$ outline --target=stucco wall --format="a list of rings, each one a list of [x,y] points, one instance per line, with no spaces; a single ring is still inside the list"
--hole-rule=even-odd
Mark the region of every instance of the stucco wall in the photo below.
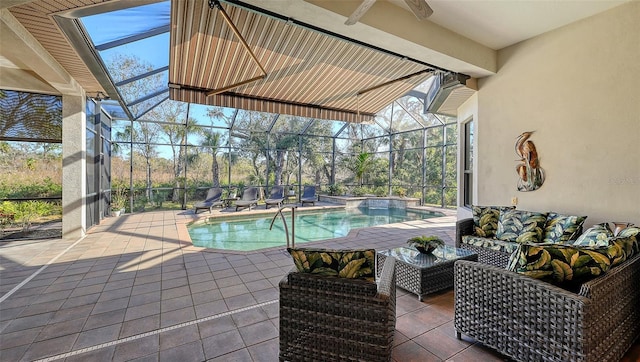
[[[640,225],[640,2],[635,1],[499,51],[499,70],[497,74],[480,80],[477,98],[477,183],[476,204],[493,204],[510,205],[512,196],[518,196],[518,209],[582,214],[589,216],[585,225],[606,221],[629,221]],[[541,167],[546,171],[546,182],[539,190],[532,192],[518,192],[514,145],[517,136],[525,131],[535,131],[532,139],[538,150]],[[475,112],[473,104],[465,104],[466,112]]]

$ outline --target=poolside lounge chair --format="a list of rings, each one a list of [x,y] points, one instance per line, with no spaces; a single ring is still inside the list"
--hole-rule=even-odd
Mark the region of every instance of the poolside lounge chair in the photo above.
[[[268,209],[270,205],[275,205],[279,207],[280,207],[285,198],[284,193],[284,188],[281,186],[274,186],[271,190],[271,192],[268,199],[265,200],[265,209]]]
[[[316,187],[314,186],[304,186],[303,193],[300,199],[302,205],[303,207],[305,203],[310,203],[314,205],[317,200],[316,191]]]
[[[222,189],[218,187],[214,187],[209,189],[205,200],[200,202],[195,203],[194,207],[195,209],[194,211],[197,215],[198,209],[209,209],[210,214],[213,207],[218,206],[223,206],[223,201],[221,200],[222,194]]]
[[[244,190],[241,198],[235,202],[236,210],[237,212],[239,208],[244,208],[248,207],[250,211],[252,205],[257,205],[258,199],[257,194],[258,196],[258,189],[255,187],[249,187]]]

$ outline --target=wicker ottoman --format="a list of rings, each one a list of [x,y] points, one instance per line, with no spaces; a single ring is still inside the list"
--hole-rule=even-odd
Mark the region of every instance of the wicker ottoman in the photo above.
[[[377,274],[381,273],[381,267],[388,256],[396,259],[396,285],[401,288],[416,294],[421,302],[424,295],[453,287],[454,276],[454,264],[456,260],[464,260],[477,261],[478,255],[469,250],[448,246],[440,247],[430,254],[422,254],[413,248],[401,247],[377,252]]]

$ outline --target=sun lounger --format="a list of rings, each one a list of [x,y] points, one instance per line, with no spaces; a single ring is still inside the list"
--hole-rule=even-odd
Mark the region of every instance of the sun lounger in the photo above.
[[[279,207],[280,207],[285,198],[284,195],[284,188],[281,186],[274,186],[271,190],[271,192],[269,198],[265,200],[265,207],[267,210],[270,206],[275,205]]]
[[[206,199],[204,201],[198,202],[194,205],[195,210],[193,211],[197,214],[198,210],[203,209],[209,209],[210,214],[213,207],[218,206],[223,206],[223,201],[221,200],[222,194],[222,189],[216,187],[214,188],[210,188],[207,193]]]
[[[258,196],[258,189],[255,187],[249,187],[244,190],[241,198],[235,202],[236,210],[237,212],[239,208],[244,208],[248,207],[250,211],[252,205],[257,205],[258,199],[257,194]]]
[[[302,205],[303,207],[305,203],[310,203],[314,205],[317,200],[316,191],[316,187],[314,186],[304,186],[303,194],[302,195],[300,199]]]

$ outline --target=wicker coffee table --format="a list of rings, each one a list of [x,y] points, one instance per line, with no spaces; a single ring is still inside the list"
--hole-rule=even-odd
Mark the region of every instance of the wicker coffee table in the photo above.
[[[477,261],[478,256],[471,251],[446,245],[438,248],[430,254],[422,254],[413,248],[401,247],[377,252],[377,266],[383,265],[387,257],[394,257],[396,260],[396,285],[401,288],[418,295],[418,298],[421,302],[424,295],[453,287],[453,268],[455,260],[466,260]],[[377,270],[378,274],[382,270]]]

